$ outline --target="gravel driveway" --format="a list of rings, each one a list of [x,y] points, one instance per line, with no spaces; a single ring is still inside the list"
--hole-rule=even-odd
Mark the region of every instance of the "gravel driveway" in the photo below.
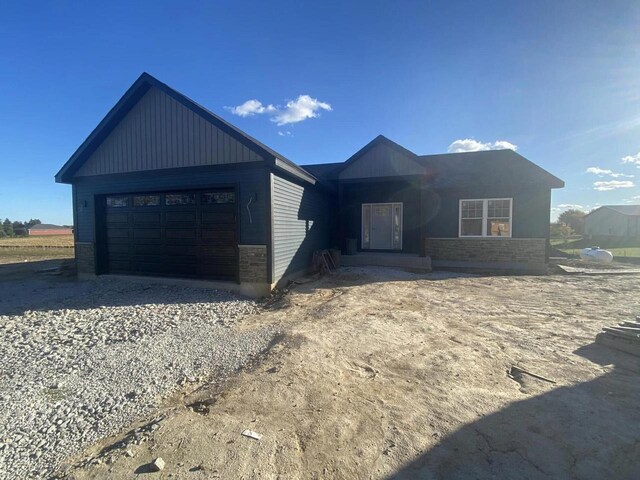
[[[158,405],[160,400],[185,383],[213,375],[224,377],[250,362],[255,355],[267,348],[277,331],[273,325],[241,331],[233,326],[236,320],[259,311],[255,302],[221,291],[104,279],[80,282],[42,277],[33,277],[19,281],[0,282],[0,459],[0,478],[41,478],[49,476],[62,459],[99,439],[116,433],[139,417],[150,414]]]

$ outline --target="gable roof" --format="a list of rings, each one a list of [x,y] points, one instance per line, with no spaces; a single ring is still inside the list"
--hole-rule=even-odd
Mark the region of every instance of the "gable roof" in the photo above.
[[[336,178],[336,173],[339,168],[343,166],[344,162],[333,162],[335,163],[316,164],[302,165],[301,167],[319,179],[331,179]]]
[[[56,183],[70,183],[74,175],[79,169],[119,123],[131,110],[151,87],[157,88],[220,129],[241,143],[259,154],[278,168],[313,184],[316,178],[282,155],[273,150],[184,95],[158,80],[144,71],[74,153],[55,176]]]
[[[380,134],[362,148],[341,164],[341,166],[331,173],[338,174],[359,159],[368,152],[379,145],[385,145],[405,156],[412,159],[417,159],[418,157],[416,154]]]
[[[597,208],[585,215],[585,217],[603,209],[611,210],[623,215],[628,216],[640,216],[640,205],[606,205]]]
[[[511,149],[429,155],[418,155],[379,134],[376,138],[344,162],[323,164],[305,165],[304,168],[321,180],[337,180],[340,172],[359,159],[377,145],[384,144],[419,164],[424,170],[423,174],[427,176],[432,186],[436,188],[454,188],[471,184],[478,185],[495,185],[497,181],[520,184],[537,183],[542,183],[552,188],[561,188],[565,186],[563,181]]]
[[[471,152],[439,154],[419,156],[419,161],[425,168],[425,172],[434,187],[445,188],[452,188],[469,185],[495,185],[496,183],[523,184],[543,183],[551,188],[561,188],[565,186],[563,181],[516,152],[509,149]]]

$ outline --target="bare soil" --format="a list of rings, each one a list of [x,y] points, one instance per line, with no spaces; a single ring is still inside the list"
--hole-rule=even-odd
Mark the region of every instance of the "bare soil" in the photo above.
[[[340,274],[297,286],[262,313],[242,321],[246,329],[262,323],[280,323],[286,335],[253,369],[242,372],[221,388],[207,385],[174,398],[162,413],[167,415],[148,442],[132,447],[129,456],[122,451],[101,456],[100,451],[123,437],[106,439],[68,464],[94,459],[89,466],[67,469],[71,478],[135,478],[153,458],[162,457],[168,466],[152,478],[226,478],[230,479],[323,478],[523,478],[640,478],[640,359],[593,343],[601,327],[634,318],[640,311],[640,276],[466,276],[440,273],[418,275],[387,269],[349,269]],[[259,442],[240,435],[245,428],[263,434]]]

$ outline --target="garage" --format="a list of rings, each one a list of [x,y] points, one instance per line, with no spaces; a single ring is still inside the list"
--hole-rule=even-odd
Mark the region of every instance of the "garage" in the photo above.
[[[56,182],[72,185],[74,223],[74,250],[78,275],[84,278],[105,274],[114,274],[193,278],[216,281],[216,288],[230,289],[252,297],[268,295],[274,286],[304,272],[312,259],[313,251],[328,247],[332,186],[319,184],[313,175],[174,89],[144,72],[124,94],[56,174]]]
[[[103,273],[182,277],[238,281],[238,245],[236,191],[232,188],[202,190],[104,195],[99,201],[103,210],[100,232],[99,264]]]

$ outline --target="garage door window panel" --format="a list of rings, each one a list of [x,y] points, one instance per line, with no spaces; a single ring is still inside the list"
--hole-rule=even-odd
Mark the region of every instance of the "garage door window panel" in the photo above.
[[[202,193],[201,198],[201,205],[220,204],[235,204],[235,192],[230,191],[228,192],[206,192]]]
[[[129,206],[129,196],[108,196],[106,200],[107,207],[114,208],[125,208]]]
[[[165,205],[170,206],[196,205],[196,194],[165,194]]]
[[[160,195],[139,195],[133,197],[133,207],[152,207],[160,205]]]

